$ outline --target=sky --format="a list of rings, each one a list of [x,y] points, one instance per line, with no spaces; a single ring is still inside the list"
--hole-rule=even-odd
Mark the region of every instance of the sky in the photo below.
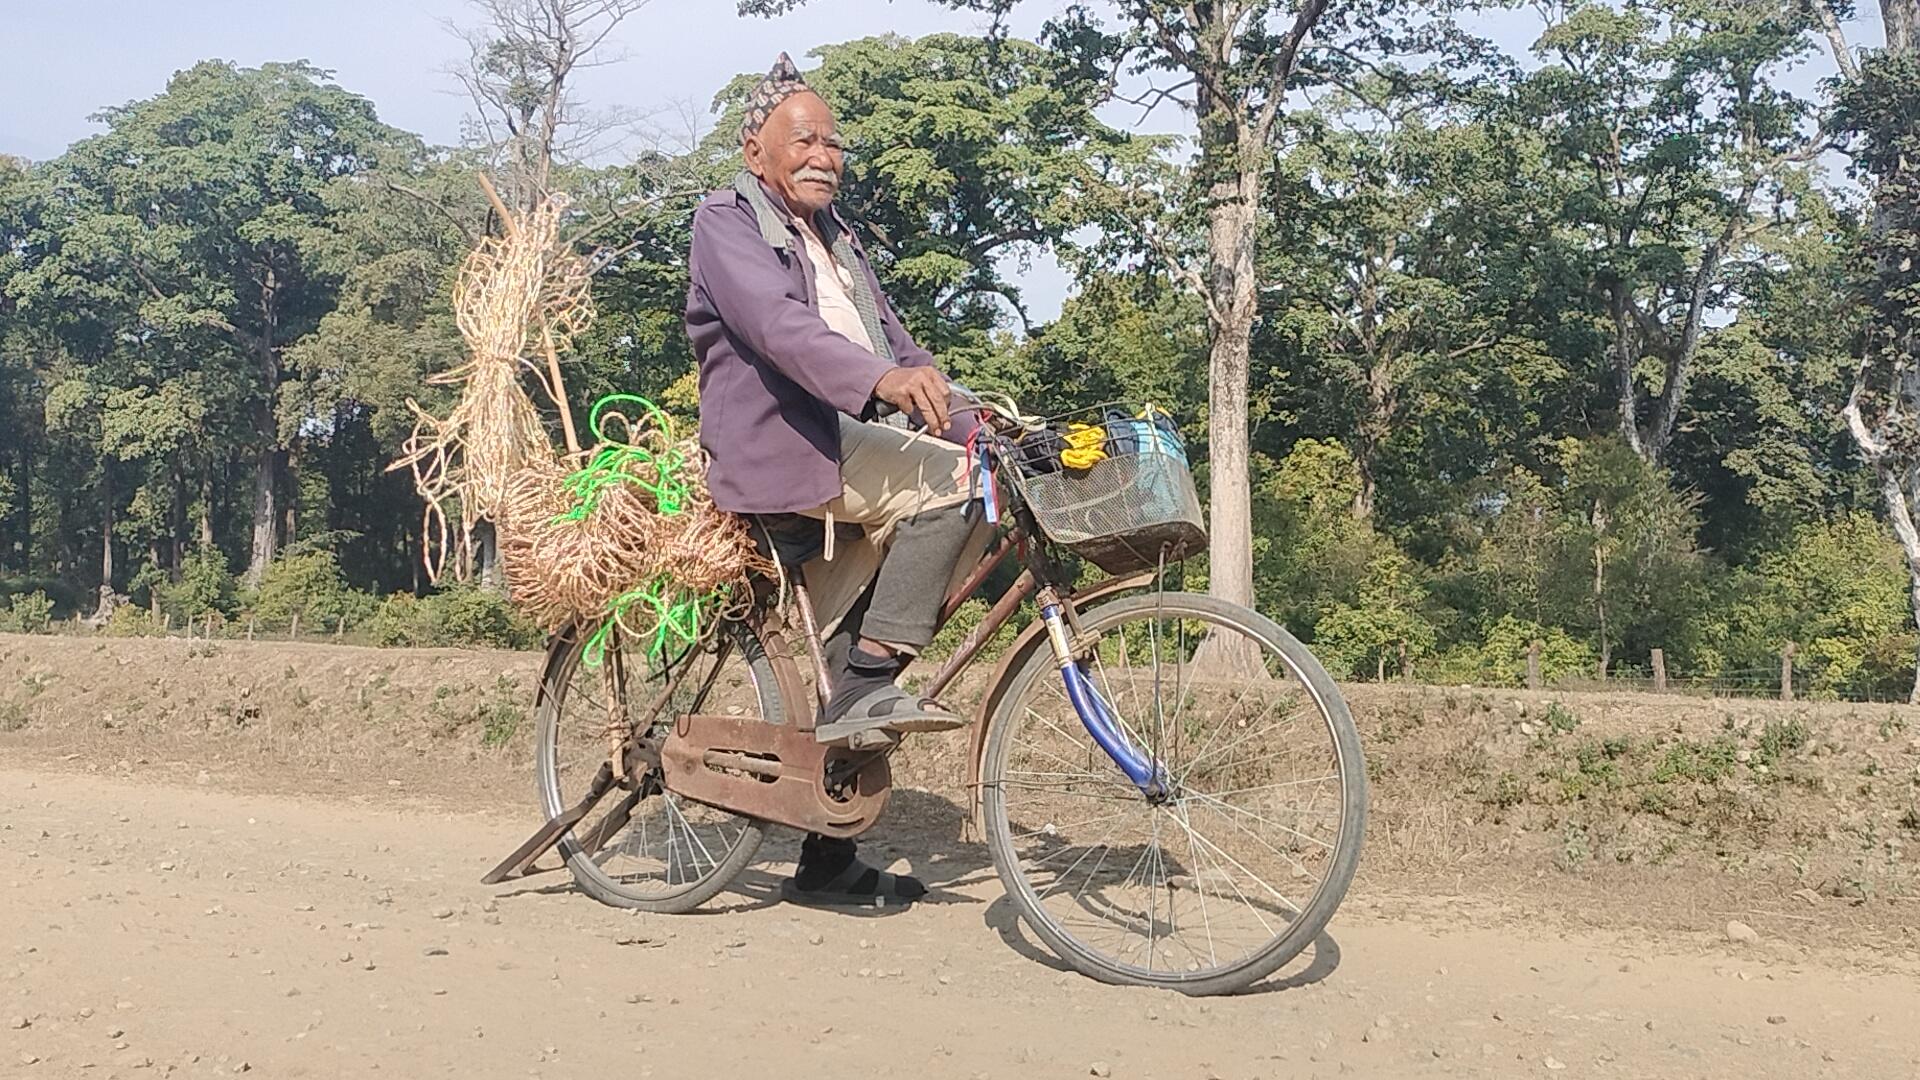
[[[332,72],[343,87],[372,99],[384,121],[439,143],[456,142],[469,104],[447,71],[464,55],[464,46],[446,27],[450,20],[471,26],[477,15],[465,0],[84,0],[0,0],[0,146],[0,152],[39,161],[56,156],[70,143],[102,129],[88,119],[99,109],[158,94],[173,72],[214,57],[251,67],[267,61],[305,60]],[[591,104],[653,111],[692,106],[702,116],[714,93],[738,72],[765,70],[783,49],[809,68],[803,54],[818,45],[887,32],[916,36],[939,31],[978,32],[985,18],[920,0],[819,0],[778,19],[741,19],[732,0],[654,0],[619,29],[612,41],[621,61],[585,73],[580,90]],[[1021,274],[1033,317],[1052,318],[1069,288],[1065,273],[1044,257]],[[1538,21],[1529,11],[1500,11],[1481,17],[1478,27],[1513,53],[1525,52]],[[1012,32],[1030,37],[1066,0],[1030,0],[1018,9]],[[1179,131],[1188,127],[1175,109],[1161,108],[1138,130]],[[1855,44],[1878,44],[1878,20],[1870,15],[1848,29]],[[1824,59],[1794,76],[1803,89],[1831,69]],[[1105,116],[1112,123],[1133,127],[1138,110],[1117,108]]]

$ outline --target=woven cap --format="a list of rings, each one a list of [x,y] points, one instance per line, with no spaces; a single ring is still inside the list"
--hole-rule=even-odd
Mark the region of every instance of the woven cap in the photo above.
[[[755,86],[748,96],[741,134],[743,138],[759,131],[776,108],[786,99],[810,89],[788,54],[783,51],[771,69]]]

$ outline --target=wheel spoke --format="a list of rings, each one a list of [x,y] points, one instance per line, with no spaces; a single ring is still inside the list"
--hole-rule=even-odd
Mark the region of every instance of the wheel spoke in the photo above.
[[[756,673],[754,665],[767,663],[736,642],[655,672],[636,662],[632,644],[616,640],[605,668],[589,669],[579,662],[580,645],[553,670],[564,673],[542,691],[540,733],[543,799],[564,809],[585,795],[587,781],[607,759],[609,704],[618,700],[626,709],[626,719],[642,732],[657,723],[658,717],[643,714],[671,678],[679,680],[659,715],[693,711],[701,698],[711,699],[713,709],[735,715],[779,718],[771,680]],[[686,910],[714,888],[717,875],[731,874],[759,842],[759,833],[749,820],[701,805],[683,804],[644,775],[631,778],[650,785],[650,793],[636,801],[629,822],[590,857],[571,860],[575,874],[601,898],[662,911]],[[626,678],[608,679],[606,672],[623,670]]]
[[[1306,899],[1316,899],[1314,920],[1324,919],[1327,888],[1345,892],[1358,836],[1347,785],[1364,781],[1340,731],[1347,719],[1305,686],[1316,667],[1280,634],[1261,633],[1230,617],[1216,602],[1171,595],[1123,599],[1082,615],[1082,632],[1096,643],[1083,660],[1087,682],[1111,711],[1114,730],[1167,769],[1173,786],[1164,799],[1145,798],[1116,771],[1082,725],[1049,658],[1035,659],[996,714],[1003,727],[990,733],[985,792],[996,857],[1026,922],[1076,967],[1093,973],[1176,987],[1198,979],[1258,979],[1309,945],[1319,928],[1302,926]],[[1219,678],[1189,667],[1188,644],[1230,638],[1251,643],[1268,673],[1283,669],[1298,678],[1259,680]],[[1311,895],[1293,898],[1300,875],[1311,883]]]

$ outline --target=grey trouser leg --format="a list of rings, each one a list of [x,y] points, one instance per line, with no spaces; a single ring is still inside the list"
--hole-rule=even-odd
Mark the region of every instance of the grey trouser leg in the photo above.
[[[898,523],[877,575],[860,632],[872,640],[905,647],[917,653],[933,641],[945,595],[945,588],[974,532],[975,524],[970,518],[967,505],[928,510]]]

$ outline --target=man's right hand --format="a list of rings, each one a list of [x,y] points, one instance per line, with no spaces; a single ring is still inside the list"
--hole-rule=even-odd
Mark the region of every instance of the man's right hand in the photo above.
[[[928,433],[937,436],[943,434],[949,423],[950,388],[944,376],[932,367],[895,367],[882,376],[874,388],[873,396],[911,414],[917,414],[925,424]]]

